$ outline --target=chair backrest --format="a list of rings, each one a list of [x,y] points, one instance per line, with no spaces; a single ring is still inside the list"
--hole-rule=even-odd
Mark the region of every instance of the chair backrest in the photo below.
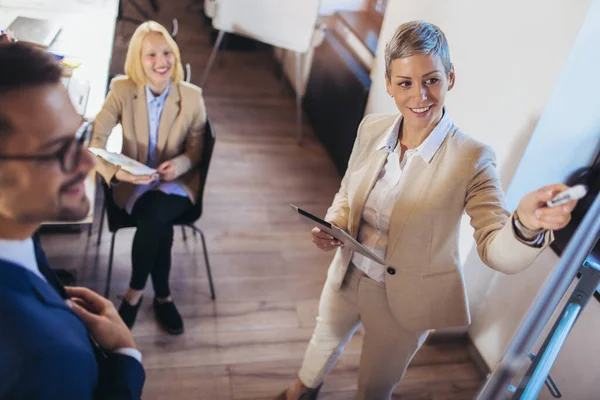
[[[212,158],[214,148],[216,140],[216,133],[212,122],[207,118],[205,126],[203,151],[200,162],[196,168],[199,170],[199,192],[197,201],[193,208],[180,217],[174,224],[182,224],[193,223],[201,216],[203,207],[203,196],[207,177]]]
[[[216,133],[213,125],[210,119],[207,117],[205,128],[204,141],[204,145],[201,160],[197,168],[198,168],[200,177],[200,187],[198,199],[198,202],[201,203],[203,198],[204,189],[210,165],[212,158],[214,148],[216,141]]]
[[[218,0],[216,4],[215,15],[212,22],[215,29],[251,38],[270,45],[301,53],[306,52],[309,48],[315,28],[321,0]]]
[[[186,63],[185,66],[185,82],[191,83],[191,65],[188,63]]]

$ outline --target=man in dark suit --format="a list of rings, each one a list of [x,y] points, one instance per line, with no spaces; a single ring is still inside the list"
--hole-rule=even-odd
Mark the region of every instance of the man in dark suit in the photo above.
[[[85,148],[91,129],[78,116],[60,79],[61,67],[46,52],[16,43],[1,43],[0,48],[0,399],[139,399],[145,378],[140,354],[129,330],[120,318],[111,302],[85,288],[64,288],[48,265],[42,249],[33,236],[43,221],[58,220],[79,220],[87,215],[90,205],[85,193],[84,180],[94,166],[94,159]]]

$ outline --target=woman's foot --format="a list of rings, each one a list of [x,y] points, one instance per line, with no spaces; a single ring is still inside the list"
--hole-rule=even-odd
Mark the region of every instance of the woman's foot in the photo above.
[[[142,295],[137,298],[137,302],[131,303],[128,299],[127,294],[122,301],[120,306],[118,312],[122,319],[130,330],[134,324],[140,307],[143,299]]]
[[[313,389],[305,386],[300,379],[297,379],[292,386],[278,396],[275,400],[316,400],[319,392],[322,386],[322,384]]]
[[[164,299],[154,298],[153,305],[156,318],[160,326],[166,331],[171,334],[176,335],[182,334],[184,332],[184,328],[182,319],[170,296]]]

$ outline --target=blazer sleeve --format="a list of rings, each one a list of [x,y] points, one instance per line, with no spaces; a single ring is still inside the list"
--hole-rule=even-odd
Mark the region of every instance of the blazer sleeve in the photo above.
[[[96,400],[127,400],[140,399],[145,379],[145,373],[141,363],[132,357],[126,355],[111,353],[100,366],[100,374],[95,397]]]
[[[79,363],[64,357],[66,349],[59,346],[49,346],[46,350],[35,357],[20,361],[22,368],[18,373],[20,378],[14,381],[14,386],[5,393],[0,392],[0,399],[5,395],[9,398],[22,399],[71,399],[94,400],[94,386],[96,379],[95,369],[91,369],[89,365]]]
[[[358,127],[357,134],[349,160],[347,168],[338,191],[334,197],[332,204],[329,208],[326,215],[325,220],[333,224],[342,229],[347,230],[350,210],[348,199],[348,188],[349,178],[358,154],[362,150],[361,143],[361,134],[363,127],[370,115],[366,115],[363,119]]]
[[[87,365],[64,359],[64,355],[67,349],[52,346],[40,356],[28,362],[29,368],[24,375],[26,379],[20,380],[10,395],[15,394],[14,398],[100,400],[140,400],[145,377],[142,365],[132,357],[118,354],[111,354],[99,367],[99,377],[96,384],[95,376]]]
[[[90,143],[90,147],[102,148],[106,148],[107,141],[113,129],[121,119],[122,109],[122,103],[112,83],[111,88],[101,110],[96,117],[94,123],[93,137]],[[106,182],[110,185],[118,169],[118,167],[98,157],[97,158],[96,171],[103,177]]]
[[[177,172],[176,177],[180,177],[199,164],[203,150],[206,119],[206,110],[201,89],[194,90],[193,113],[193,119],[186,138],[185,145],[185,151],[171,160],[174,164]]]
[[[504,200],[504,195],[497,172],[495,154],[490,148],[484,146],[477,152],[472,163],[473,167],[467,190],[465,209],[471,220],[471,225],[474,229],[474,237],[481,260],[488,266],[504,273],[511,274],[522,271],[532,264],[540,253],[553,241],[553,232],[545,232],[542,247],[535,247],[527,245],[517,238],[511,221],[512,215],[506,208]]]

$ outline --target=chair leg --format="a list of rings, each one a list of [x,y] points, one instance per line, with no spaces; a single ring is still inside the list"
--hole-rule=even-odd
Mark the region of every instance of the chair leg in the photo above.
[[[191,224],[190,223],[189,227],[200,234],[202,242],[205,261],[206,268],[208,277],[211,295],[211,300],[215,300],[216,296],[215,295],[214,285],[212,275],[208,254],[205,237],[203,231],[195,225]]]
[[[185,229],[185,227],[183,224],[181,227],[182,237],[183,235],[183,240],[184,242],[187,241],[187,237]]]
[[[93,223],[89,223],[91,224],[88,224],[88,238],[91,237],[92,233],[92,229]]]
[[[111,280],[112,276],[113,259],[114,255],[114,246],[116,234],[116,232],[115,231],[112,235],[109,256],[109,263],[108,267],[106,284],[105,288],[104,297],[107,298],[109,297]]]
[[[302,106],[301,108],[302,96],[303,85],[302,78],[302,55],[300,52],[296,52],[296,66],[295,70],[296,80],[296,111],[297,133],[297,141],[298,145],[302,144],[303,137],[302,116]]]
[[[106,212],[106,200],[103,200],[103,204],[102,209],[100,216],[100,224],[99,228],[98,233],[97,245],[99,246],[101,241],[103,230],[103,225]]]
[[[211,70],[222,42],[225,35],[225,31],[219,31],[216,41],[206,66],[202,77],[200,81],[200,87],[204,89],[205,87],[206,81]]]

